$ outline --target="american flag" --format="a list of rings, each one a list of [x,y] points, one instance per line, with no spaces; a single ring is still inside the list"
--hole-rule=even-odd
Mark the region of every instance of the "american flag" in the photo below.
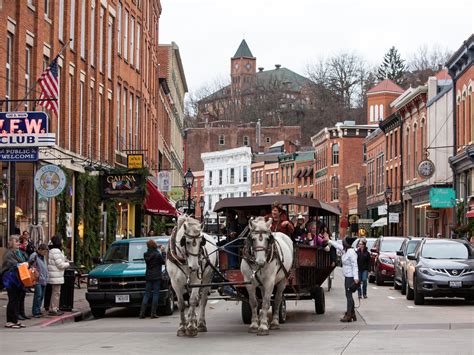
[[[50,100],[40,101],[39,104],[50,110],[54,111],[57,115],[59,111],[59,89],[58,68],[57,59],[54,59],[50,65],[46,69],[42,74],[39,80],[39,84],[41,88],[41,94],[40,99],[57,99],[55,100]]]

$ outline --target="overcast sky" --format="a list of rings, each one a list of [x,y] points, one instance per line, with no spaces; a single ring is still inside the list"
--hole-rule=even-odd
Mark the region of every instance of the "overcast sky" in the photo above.
[[[388,48],[394,45],[406,60],[420,45],[437,46],[454,51],[474,32],[474,2],[470,0],[397,0],[393,1],[377,0],[211,0],[161,0],[163,10],[160,21],[160,43],[176,42],[180,49],[189,90],[194,91],[218,78],[229,77],[231,59],[244,37],[257,61],[257,65],[271,70],[276,63],[304,75],[308,64],[320,57],[347,51],[355,52],[362,56],[372,65],[378,65]]]

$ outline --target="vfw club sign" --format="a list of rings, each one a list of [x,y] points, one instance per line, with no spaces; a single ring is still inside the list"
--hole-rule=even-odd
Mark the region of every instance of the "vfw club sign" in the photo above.
[[[55,133],[49,133],[48,121],[48,117],[46,113],[40,111],[38,112],[0,112],[0,147],[28,147],[51,146],[55,145]]]

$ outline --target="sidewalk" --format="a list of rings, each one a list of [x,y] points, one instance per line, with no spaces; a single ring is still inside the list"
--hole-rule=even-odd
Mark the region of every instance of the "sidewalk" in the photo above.
[[[37,326],[42,327],[73,322],[88,317],[90,314],[90,310],[89,305],[85,298],[86,288],[84,283],[81,289],[75,288],[74,301],[74,307],[72,312],[64,312],[64,314],[60,316],[48,316],[46,311],[44,316],[40,318],[33,318],[20,322],[29,327]],[[6,309],[8,298],[6,290],[0,291],[0,331],[4,329],[3,326],[6,321]],[[27,316],[31,317],[32,311],[33,293],[27,293],[25,299],[25,311]]]

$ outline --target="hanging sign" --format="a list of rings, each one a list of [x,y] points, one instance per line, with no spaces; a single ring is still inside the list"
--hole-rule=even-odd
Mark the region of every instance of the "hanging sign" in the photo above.
[[[0,147],[28,147],[51,146],[55,145],[56,137],[54,133],[49,133],[48,128],[48,115],[44,112],[38,111],[33,111],[31,112],[0,112]]]
[[[49,198],[54,197],[58,195],[64,190],[66,183],[66,177],[63,171],[58,166],[54,165],[45,165],[39,169],[35,175],[34,181],[35,189],[41,196]]]
[[[128,154],[127,157],[127,167],[130,169],[142,169],[143,167],[143,154]]]
[[[399,213],[391,213],[390,211],[389,216],[389,223],[399,223]]]
[[[0,161],[21,162],[34,162],[38,160],[38,148],[36,147],[27,148],[23,147],[16,148],[0,148]]]
[[[107,198],[118,198],[125,199],[140,198],[144,196],[145,190],[143,184],[143,174],[122,173],[124,174],[114,173],[107,173],[101,176],[101,189],[102,197]]]
[[[168,171],[160,171],[158,174],[158,187],[159,191],[163,192],[167,192],[167,193],[171,191],[170,176],[170,172]]]

